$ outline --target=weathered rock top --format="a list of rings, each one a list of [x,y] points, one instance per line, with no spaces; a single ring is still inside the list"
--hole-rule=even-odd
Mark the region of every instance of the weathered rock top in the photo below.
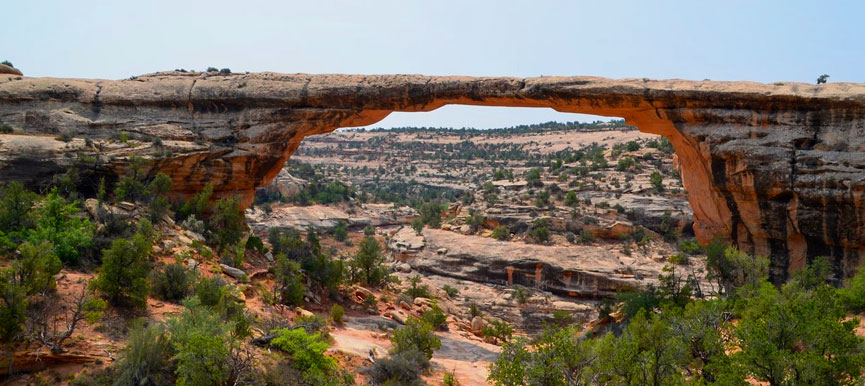
[[[865,243],[865,206],[861,205],[865,181],[865,85],[856,83],[805,84],[597,78],[593,77],[486,78],[409,75],[322,75],[265,73],[237,74],[163,72],[122,80],[36,78],[0,74],[0,125],[9,125],[14,132],[0,135],[0,180],[17,180],[43,187],[54,174],[75,165],[82,170],[86,188],[100,175],[112,179],[125,172],[133,155],[145,158],[144,171],[151,176],[161,171],[172,177],[177,195],[189,195],[212,183],[218,196],[237,194],[249,201],[255,188],[269,183],[306,135],[329,132],[337,128],[372,124],[394,111],[427,111],[449,104],[554,108],[559,111],[621,117],[642,131],[667,136],[675,148],[695,218],[695,232],[703,242],[715,236],[726,237],[747,251],[772,257],[772,277],[782,278],[814,255],[834,256],[836,274],[848,275],[858,266]]]

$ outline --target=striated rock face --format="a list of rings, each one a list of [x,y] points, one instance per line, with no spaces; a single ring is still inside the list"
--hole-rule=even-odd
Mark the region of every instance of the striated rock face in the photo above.
[[[589,77],[486,78],[403,75],[290,75],[270,73],[227,75],[167,72],[118,81],[83,79],[31,78],[0,74],[0,121],[14,128],[13,134],[0,134],[0,179],[46,185],[55,173],[77,164],[88,187],[96,176],[115,178],[129,167],[130,155],[145,157],[144,171],[151,176],[160,170],[172,176],[178,195],[190,195],[212,182],[218,196],[237,194],[250,203],[255,188],[268,184],[305,135],[324,133],[342,127],[373,124],[393,111],[429,111],[447,104],[535,107],[550,107],[559,111],[622,117],[642,131],[667,136],[674,145],[693,212],[695,233],[704,242],[715,236],[726,237],[747,251],[772,257],[772,276],[780,281],[814,255],[832,255],[838,276],[850,274],[859,263],[865,240],[865,205],[861,204],[865,181],[865,85],[836,83],[820,85],[632,79],[614,80]]]

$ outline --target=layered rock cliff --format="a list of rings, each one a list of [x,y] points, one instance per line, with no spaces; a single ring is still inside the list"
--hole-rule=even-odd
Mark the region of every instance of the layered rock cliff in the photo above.
[[[865,177],[865,84],[827,84],[821,85],[633,79],[614,80],[589,77],[495,78],[437,77],[410,75],[319,75],[262,73],[229,75],[169,72],[120,80],[32,78],[0,74],[0,125],[7,133],[0,134],[0,181],[19,180],[35,186],[47,186],[55,173],[76,165],[87,187],[100,175],[112,180],[129,169],[131,156],[144,157],[143,172],[152,175],[160,171],[171,175],[177,195],[190,195],[213,183],[217,196],[238,194],[249,203],[255,188],[269,183],[305,136],[328,132],[340,127],[370,125],[394,111],[429,111],[447,104],[534,107],[550,107],[560,111],[620,117],[643,131],[667,136],[675,148],[695,219],[695,233],[704,242],[717,235],[727,238],[749,252],[771,257],[773,277],[780,281],[815,255],[833,256],[837,276],[849,275],[858,264],[865,245],[865,204],[861,203]]]

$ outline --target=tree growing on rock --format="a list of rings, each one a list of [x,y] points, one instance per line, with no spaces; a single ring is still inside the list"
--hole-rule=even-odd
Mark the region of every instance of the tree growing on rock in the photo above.
[[[141,233],[137,233],[130,239],[117,239],[113,241],[110,248],[103,251],[103,264],[94,286],[105,294],[112,303],[116,304],[131,305],[137,307],[145,307],[150,288],[147,278],[150,272],[150,265],[148,259],[152,249],[152,240]]]
[[[358,252],[349,264],[354,280],[363,284],[377,287],[386,283],[388,274],[387,270],[384,266],[384,257],[381,252],[381,247],[377,240],[371,236],[367,236],[360,242]]]

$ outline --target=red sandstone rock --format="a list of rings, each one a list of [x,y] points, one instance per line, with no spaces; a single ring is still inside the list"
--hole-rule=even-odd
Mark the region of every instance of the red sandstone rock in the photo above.
[[[178,195],[191,195],[210,183],[215,186],[216,196],[238,195],[250,203],[254,190],[273,179],[304,136],[328,132],[337,128],[372,124],[394,111],[429,111],[447,104],[534,107],[550,107],[559,111],[622,117],[642,131],[667,136],[675,148],[694,215],[696,236],[704,242],[715,236],[726,237],[748,252],[771,256],[773,277],[783,279],[789,271],[802,266],[807,256],[832,255],[838,276],[852,273],[865,246],[865,205],[861,204],[865,183],[865,84],[830,83],[822,85],[632,79],[613,80],[593,77],[489,78],[400,75],[213,74],[165,72],[119,81],[84,79],[23,78],[16,75],[0,75],[0,117],[16,131],[12,134],[0,134],[0,180],[16,180],[45,185],[54,174],[77,162],[93,187],[97,177],[122,175],[132,154],[147,158],[147,173],[165,172],[171,176]],[[114,139],[126,132],[134,138],[124,144]]]

